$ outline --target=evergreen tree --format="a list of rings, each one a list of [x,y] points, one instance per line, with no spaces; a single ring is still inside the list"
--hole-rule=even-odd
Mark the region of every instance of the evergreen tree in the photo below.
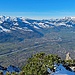
[[[6,74],[7,75],[11,75],[8,71]]]
[[[48,66],[52,71],[54,67],[54,63],[60,63],[61,61],[60,57],[59,57],[56,55],[51,55],[53,54],[47,55],[44,53],[39,53],[35,55],[34,55],[30,58],[28,60],[28,64],[23,67],[23,71],[25,72],[25,75],[47,75],[47,70]]]

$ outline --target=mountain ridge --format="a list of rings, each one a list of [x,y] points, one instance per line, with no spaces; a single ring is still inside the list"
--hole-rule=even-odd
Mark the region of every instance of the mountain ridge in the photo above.
[[[43,20],[26,19],[21,17],[20,18],[18,17],[16,18],[15,16],[14,18],[10,17],[3,17],[3,15],[0,19],[0,64],[6,66],[11,65],[9,64],[13,65],[17,65],[21,67],[24,64],[22,63],[26,63],[27,58],[31,57],[31,55],[41,52],[44,52],[48,54],[50,53],[51,54],[56,54],[60,56],[60,57],[64,59],[67,52],[68,54],[68,52],[73,56],[71,57],[75,59],[75,19],[70,17],[66,17],[61,19],[57,19]]]
[[[60,26],[73,27],[75,25],[75,21],[74,17],[66,17],[61,19],[57,19],[43,20],[37,20],[31,19],[27,19],[23,17],[12,17],[0,16],[0,32],[4,32],[2,31],[7,32],[9,32],[14,30],[15,32],[16,29],[26,31],[34,31],[33,28],[36,29],[50,28],[56,26]]]
[[[38,20],[30,19],[22,17],[12,17],[8,16],[10,17],[6,16],[0,16],[0,37],[1,35],[0,39],[3,39],[1,40],[0,41],[1,42],[3,42],[5,38],[7,39],[4,41],[7,41],[9,42],[10,41],[14,41],[13,40],[16,39],[15,42],[16,40],[21,41],[25,39],[35,38],[39,38],[43,36],[44,36],[46,30],[49,29],[47,30],[52,29],[57,29],[55,30],[60,31],[63,27],[66,28],[74,28],[75,26],[75,21],[74,17],[70,18],[72,17],[66,17],[61,19],[57,19],[43,20]],[[15,38],[12,40],[11,40],[11,38]],[[10,40],[9,41],[8,40],[10,37]]]

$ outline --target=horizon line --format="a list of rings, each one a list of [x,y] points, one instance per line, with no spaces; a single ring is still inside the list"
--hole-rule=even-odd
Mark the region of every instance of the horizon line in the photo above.
[[[49,19],[54,18],[55,19],[67,17],[75,17],[75,13],[73,12],[54,12],[56,13],[52,12],[0,12],[1,17],[2,15],[5,16],[18,17],[24,17],[34,19]]]

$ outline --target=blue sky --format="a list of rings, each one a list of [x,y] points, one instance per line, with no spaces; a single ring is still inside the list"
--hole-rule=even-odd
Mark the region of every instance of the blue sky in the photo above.
[[[75,0],[0,0],[0,15],[13,16],[22,16],[30,18],[34,18],[39,19],[46,18],[50,19],[48,18],[59,18],[57,17],[61,18],[59,17],[71,16],[75,16]]]

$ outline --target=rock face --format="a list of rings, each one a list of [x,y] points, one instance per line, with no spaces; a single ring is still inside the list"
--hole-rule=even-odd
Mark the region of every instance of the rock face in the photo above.
[[[70,58],[70,54],[69,51],[66,55],[66,60],[72,60],[71,56]]]

